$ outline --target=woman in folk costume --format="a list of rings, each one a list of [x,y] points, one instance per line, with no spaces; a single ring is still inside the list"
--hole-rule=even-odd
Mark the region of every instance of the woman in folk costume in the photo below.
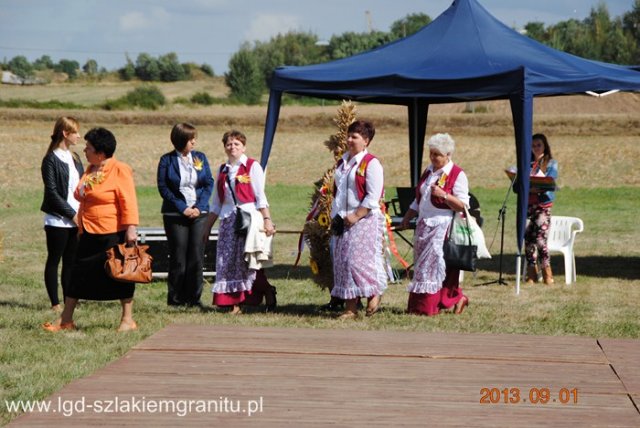
[[[331,292],[331,296],[346,300],[346,311],[339,317],[343,319],[353,319],[358,317],[358,300],[363,297],[369,299],[365,315],[370,316],[379,311],[381,297],[387,286],[387,274],[384,266],[383,241],[385,218],[380,208],[380,200],[383,194],[384,179],[382,166],[379,160],[368,152],[367,148],[375,134],[375,127],[369,122],[360,120],[351,124],[348,129],[347,146],[348,150],[337,164],[334,175],[334,197],[332,207],[332,228],[335,235],[332,239],[334,280],[334,286]]]
[[[448,133],[431,136],[428,142],[431,165],[423,172],[416,190],[416,198],[403,218],[402,227],[407,228],[411,219],[418,216],[414,238],[414,277],[408,288],[409,293],[408,311],[415,314],[436,315],[443,309],[453,309],[456,314],[462,313],[469,301],[459,287],[459,270],[447,268],[444,261],[443,246],[446,234],[455,213],[463,210],[469,203],[468,179],[464,171],[450,160],[456,144]]]
[[[263,271],[250,269],[244,258],[246,237],[237,235],[234,230],[236,215],[235,198],[240,208],[248,212],[259,211],[263,219],[262,229],[267,236],[272,236],[275,232],[275,226],[271,219],[268,202],[264,191],[265,181],[264,171],[258,162],[246,156],[246,136],[239,131],[234,130],[224,133],[222,141],[229,160],[219,168],[204,239],[208,238],[211,228],[217,219],[220,218],[218,241],[216,259],[216,280],[213,286],[213,305],[232,308],[231,314],[241,314],[240,304],[258,305],[264,297],[267,311],[274,311],[276,304],[276,289],[269,284]]]

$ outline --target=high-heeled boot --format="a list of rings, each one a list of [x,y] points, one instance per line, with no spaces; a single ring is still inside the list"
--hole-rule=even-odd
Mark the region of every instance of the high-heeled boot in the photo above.
[[[549,285],[554,284],[554,280],[551,268],[550,266],[545,266],[547,267],[544,267],[542,272],[543,276],[543,280],[546,285]]]
[[[538,270],[537,265],[532,265],[534,266],[528,266],[527,269],[526,283],[529,284],[533,284],[537,282],[538,280]]]

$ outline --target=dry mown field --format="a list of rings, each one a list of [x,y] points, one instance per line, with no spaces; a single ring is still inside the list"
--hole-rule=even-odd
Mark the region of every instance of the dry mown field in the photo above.
[[[0,109],[0,186],[14,188],[40,186],[39,164],[47,145],[53,123],[59,114],[72,114],[80,120],[83,132],[94,126],[106,126],[114,132],[120,143],[116,156],[132,165],[136,171],[138,184],[155,185],[155,170],[159,156],[171,148],[168,137],[171,126],[178,121],[189,121],[197,125],[199,130],[199,149],[207,153],[212,163],[217,164],[225,158],[219,139],[225,130],[235,127],[245,131],[249,139],[248,153],[256,157],[260,156],[266,106],[213,106],[206,108],[175,107],[156,112],[140,111],[111,112],[94,110],[63,111],[57,110]],[[616,94],[605,98],[581,96],[542,98],[535,101],[534,132],[545,132],[550,139],[555,157],[559,159],[561,167],[561,185],[572,187],[610,187],[640,184],[637,165],[640,160],[640,94]],[[489,111],[485,113],[462,113],[465,104],[431,105],[427,134],[444,131],[452,134],[458,143],[455,158],[469,174],[472,186],[501,187],[505,185],[504,168],[515,163],[512,122],[507,102],[496,101],[474,104]],[[337,105],[312,107],[284,106],[269,163],[269,183],[312,184],[331,164],[331,157],[322,144],[335,130],[332,121]],[[358,104],[359,117],[372,119],[379,129],[370,149],[382,159],[385,167],[386,181],[389,186],[405,186],[409,184],[408,144],[406,110],[397,106]]]

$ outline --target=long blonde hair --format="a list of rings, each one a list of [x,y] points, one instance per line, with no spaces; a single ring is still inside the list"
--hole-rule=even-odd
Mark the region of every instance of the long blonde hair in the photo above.
[[[47,155],[54,151],[64,139],[64,132],[78,132],[79,128],[79,122],[74,118],[70,116],[63,116],[58,118],[54,126],[53,132],[51,136],[51,141],[49,145],[46,153]]]

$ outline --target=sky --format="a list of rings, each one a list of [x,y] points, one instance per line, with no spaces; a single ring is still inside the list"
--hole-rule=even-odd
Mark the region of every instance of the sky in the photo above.
[[[268,41],[272,36],[292,30],[315,33],[322,41],[345,32],[365,32],[370,29],[388,31],[392,23],[412,13],[425,13],[434,19],[449,7],[451,0],[158,0],[0,0],[0,58],[8,60],[21,54],[31,61],[48,54],[56,63],[61,59],[77,60],[81,67],[89,59],[97,60],[99,66],[111,70],[122,67],[126,62],[127,53],[134,63],[139,53],[145,52],[156,57],[174,51],[181,62],[207,63],[219,75],[225,72],[231,55],[238,50],[243,42]],[[481,4],[502,22],[513,28],[522,28],[527,22],[540,21],[549,25],[572,18],[583,20],[600,0],[479,0]],[[632,9],[634,0],[604,0],[612,17],[617,17]]]

